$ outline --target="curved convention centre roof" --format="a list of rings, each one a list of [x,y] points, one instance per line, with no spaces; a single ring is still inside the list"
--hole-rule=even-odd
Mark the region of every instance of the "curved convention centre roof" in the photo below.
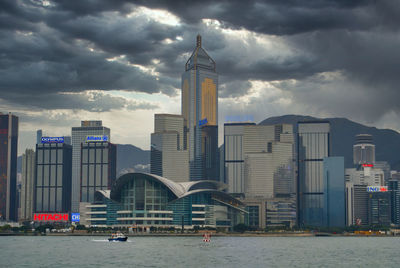
[[[94,199],[96,200],[100,200],[104,198],[103,197],[110,199],[110,195],[111,191],[109,190],[97,190],[94,195]]]
[[[195,193],[207,191],[220,194],[224,196],[227,200],[236,201],[234,203],[241,202],[220,190],[226,189],[226,185],[219,182],[208,180],[195,181],[178,183],[172,181],[166,178],[152,174],[146,173],[128,173],[121,176],[117,179],[112,187],[111,192],[108,197],[114,200],[119,201],[121,196],[120,192],[125,184],[133,180],[140,178],[153,180],[163,184],[179,199]],[[102,195],[107,197],[107,192],[103,191]]]

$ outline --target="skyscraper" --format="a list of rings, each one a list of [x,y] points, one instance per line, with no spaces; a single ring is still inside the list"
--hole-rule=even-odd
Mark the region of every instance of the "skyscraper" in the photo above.
[[[323,225],[330,227],[344,227],[346,222],[345,207],[345,185],[344,162],[344,157],[327,157],[323,159],[324,177],[324,218]]]
[[[81,121],[81,127],[72,127],[72,208],[71,206],[72,212],[78,212],[79,208],[80,192],[81,156],[81,144],[87,141],[86,140],[87,136],[93,135],[97,135],[108,136],[108,141],[111,141],[110,133],[110,129],[106,127],[102,126],[102,121]]]
[[[373,142],[372,135],[368,134],[359,134],[357,135],[356,136],[356,140],[354,145],[353,146],[353,159],[354,165],[374,165],[375,161],[375,146]]]
[[[228,185],[228,192],[232,194],[242,194],[245,192],[244,179],[244,159],[243,142],[244,130],[245,126],[250,125],[255,125],[255,123],[224,123],[224,167],[225,181]]]
[[[16,183],[17,177],[17,156],[18,134],[18,117],[10,113],[8,114],[4,114],[0,113],[0,219],[16,221],[18,216],[17,199],[16,195],[17,195]]]
[[[116,178],[116,145],[105,141],[89,141],[82,144],[81,176],[80,187],[80,202],[94,202],[94,193],[98,190],[110,190],[112,185]]]
[[[298,221],[299,225],[318,226],[322,226],[324,221],[324,185],[323,162],[323,158],[330,156],[330,123],[327,121],[311,121],[307,122],[298,122],[298,140],[297,144],[298,148],[297,152],[298,168]]]
[[[36,144],[40,144],[41,142],[41,138],[43,137],[43,133],[42,129],[38,129],[36,133],[37,133],[36,138],[37,139]]]
[[[182,182],[189,181],[188,150],[184,150],[184,121],[182,115],[164,114],[155,114],[154,131],[151,135],[151,173],[164,177],[176,182]]]
[[[22,176],[20,205],[21,209],[21,213],[19,216],[19,221],[29,221],[32,219],[33,207],[34,187],[34,183],[36,171],[35,151],[31,149],[26,149],[26,150],[22,157]]]
[[[54,138],[50,137],[45,141],[36,145],[36,170],[35,183],[34,212],[70,212],[71,204],[71,181],[72,151],[72,146],[64,143],[64,138]]]
[[[201,35],[198,35],[195,49],[185,65],[185,71],[182,76],[182,114],[184,119],[185,141],[184,149],[188,148],[189,154],[190,180],[196,180],[206,179],[215,180],[219,180],[218,141],[218,75],[216,71],[216,65],[214,61],[206,52],[202,47]]]

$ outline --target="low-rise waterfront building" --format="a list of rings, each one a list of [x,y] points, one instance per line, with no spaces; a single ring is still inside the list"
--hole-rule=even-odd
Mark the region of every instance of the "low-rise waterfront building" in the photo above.
[[[80,207],[81,217],[81,223],[88,226],[151,227],[180,227],[191,228],[195,226],[204,227],[224,228],[228,229],[239,223],[244,223],[246,213],[243,203],[222,191],[225,186],[219,182],[206,180],[189,182],[177,183],[170,180],[153,174],[139,173],[127,173],[118,178],[111,190],[100,190],[95,193],[95,201],[91,203],[81,203]]]

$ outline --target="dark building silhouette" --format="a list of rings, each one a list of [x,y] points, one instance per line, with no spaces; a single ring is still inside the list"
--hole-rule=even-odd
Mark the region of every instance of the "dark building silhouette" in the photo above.
[[[71,212],[72,178],[72,146],[68,144],[52,142],[53,143],[44,143],[36,145],[36,173],[35,180],[34,203],[34,212]]]
[[[110,190],[112,185],[116,178],[116,145],[108,142],[88,142],[82,143],[81,156],[81,170],[80,193],[80,202],[94,202],[94,193],[98,190]]]
[[[0,113],[0,219],[15,221],[17,221],[18,213],[16,177],[17,177],[17,156],[18,134],[18,117],[10,113],[8,114],[4,114]]]

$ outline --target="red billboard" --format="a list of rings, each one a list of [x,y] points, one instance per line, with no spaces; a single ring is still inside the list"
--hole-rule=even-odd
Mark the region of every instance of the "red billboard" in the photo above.
[[[34,221],[69,221],[69,214],[67,213],[35,213],[34,216]]]

